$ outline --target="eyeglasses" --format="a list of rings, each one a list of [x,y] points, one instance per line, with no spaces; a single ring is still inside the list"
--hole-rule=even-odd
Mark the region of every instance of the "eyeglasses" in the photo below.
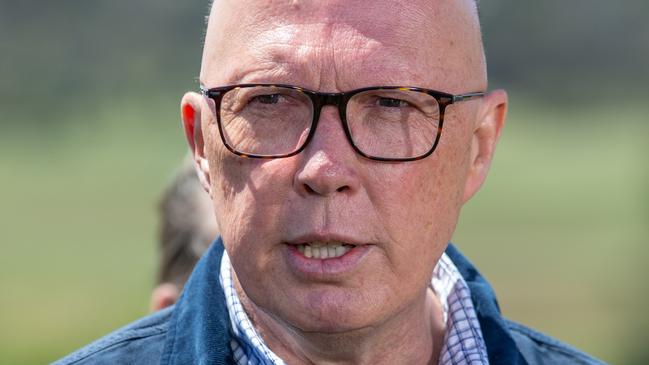
[[[314,136],[322,108],[326,105],[336,105],[346,138],[357,153],[371,160],[399,162],[419,160],[433,153],[440,140],[446,106],[451,104],[484,96],[483,91],[456,95],[423,88],[391,86],[367,87],[340,93],[325,93],[313,91],[290,85],[272,84],[240,84],[206,89],[201,87],[202,94],[215,102],[216,117],[222,141],[228,150],[242,157],[259,158],[278,158],[289,157],[300,153]]]

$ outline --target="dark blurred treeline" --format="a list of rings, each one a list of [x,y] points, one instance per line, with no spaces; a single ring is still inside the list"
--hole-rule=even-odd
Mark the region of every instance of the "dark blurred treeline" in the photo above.
[[[143,102],[147,100],[146,95],[177,94],[188,88],[194,87],[193,81],[199,66],[204,14],[207,8],[207,2],[190,2],[171,0],[143,0],[125,1],[103,0],[87,1],[77,0],[41,1],[36,0],[16,1],[0,0],[0,113],[28,121],[38,117],[38,123],[47,123],[61,118],[56,114],[71,108],[81,108],[109,104],[118,99],[140,94]],[[7,118],[0,118],[0,123],[7,122]]]
[[[204,22],[208,1],[146,0],[119,1],[111,0],[8,1],[0,0],[0,125],[16,119],[44,124],[58,119],[54,115],[62,110],[101,103],[134,95],[180,95],[184,90],[196,88],[195,79],[198,73]],[[503,86],[546,101],[609,100],[639,93],[649,94],[649,0],[608,1],[604,0],[543,0],[482,0],[481,9],[492,86]]]
[[[573,0],[569,1],[555,0],[534,1],[526,0],[483,0],[482,5],[482,16],[491,77],[499,83],[519,89],[534,90],[546,95],[555,92],[561,97],[577,97],[581,92],[589,96],[608,95],[618,91],[620,96],[638,92],[647,93],[649,77],[649,0]]]

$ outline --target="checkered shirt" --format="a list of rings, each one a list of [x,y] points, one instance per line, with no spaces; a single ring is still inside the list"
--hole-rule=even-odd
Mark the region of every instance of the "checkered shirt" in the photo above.
[[[486,347],[475,311],[472,303],[468,286],[449,257],[444,253],[435,267],[431,281],[431,287],[442,304],[444,320],[446,324],[446,332],[439,362],[440,365],[477,365],[488,364]],[[253,326],[242,305],[234,286],[230,261],[226,251],[224,252],[221,265],[220,282],[225,294],[228,310],[233,332],[233,337],[230,343],[236,363],[240,365],[285,365],[285,362],[269,349]]]

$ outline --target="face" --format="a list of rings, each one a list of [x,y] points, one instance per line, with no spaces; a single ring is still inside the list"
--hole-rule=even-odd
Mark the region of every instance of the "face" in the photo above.
[[[244,295],[259,309],[285,324],[306,331],[338,332],[378,325],[392,319],[423,300],[434,267],[454,231],[461,205],[481,184],[505,112],[501,110],[488,147],[477,133],[485,120],[494,115],[493,97],[451,105],[447,110],[441,141],[433,155],[417,162],[389,163],[368,160],[355,153],[345,136],[335,107],[324,106],[314,138],[303,152],[293,157],[269,160],[245,159],[227,151],[220,140],[213,102],[196,94],[187,94],[182,104],[200,112],[193,116],[184,116],[187,132],[207,188],[213,200],[220,231]],[[486,82],[479,29],[472,1],[404,3],[387,1],[272,2],[216,2],[209,22],[200,80],[207,88],[238,83],[283,83],[326,92],[337,92],[375,85],[419,86],[454,93],[486,90]],[[325,259],[307,258],[302,251],[309,245],[313,253],[326,243],[330,248],[341,245],[343,256]],[[502,96],[495,104],[505,105]]]

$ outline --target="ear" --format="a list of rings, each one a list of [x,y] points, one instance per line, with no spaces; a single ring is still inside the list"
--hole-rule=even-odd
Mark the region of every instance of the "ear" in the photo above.
[[[164,283],[157,286],[152,293],[150,307],[151,311],[155,312],[175,304],[179,296],[180,292],[179,288],[175,285],[170,283]]]
[[[209,172],[209,165],[206,157],[205,150],[202,126],[202,114],[209,111],[210,106],[206,103],[201,95],[193,92],[188,92],[183,97],[181,101],[181,115],[184,133],[194,160],[198,177],[203,187],[211,197],[211,188]]]
[[[465,186],[463,197],[463,202],[466,203],[480,188],[484,182],[488,173],[494,154],[496,146],[506,119],[508,101],[506,92],[503,90],[496,90],[489,93],[482,98],[480,107],[479,107],[471,141],[469,170]]]

